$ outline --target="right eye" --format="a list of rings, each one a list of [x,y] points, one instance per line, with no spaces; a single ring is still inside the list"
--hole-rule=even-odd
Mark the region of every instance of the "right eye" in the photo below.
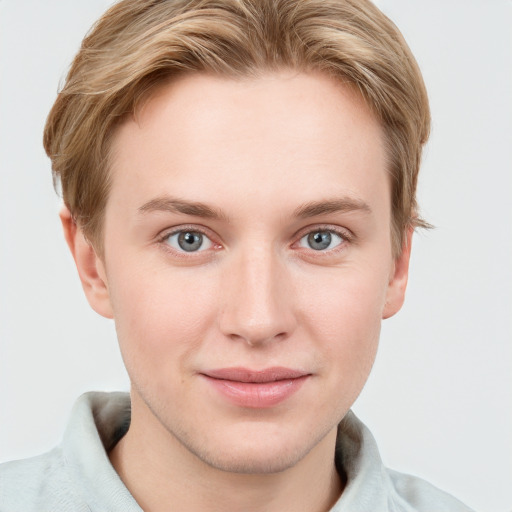
[[[163,240],[174,249],[181,252],[200,252],[208,249],[214,246],[212,242],[207,236],[200,232],[189,230],[182,230],[170,234]]]

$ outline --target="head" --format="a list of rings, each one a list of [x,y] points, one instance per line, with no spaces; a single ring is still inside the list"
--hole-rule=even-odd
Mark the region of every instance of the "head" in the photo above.
[[[429,117],[425,91],[416,64],[396,28],[370,3],[360,1],[200,0],[196,1],[123,1],[108,11],[85,40],[49,118],[44,141],[61,185],[68,214],[63,214],[64,226],[90,305],[101,314],[115,319],[121,350],[132,384],[132,433],[155,440],[177,439],[180,449],[215,468],[234,472],[278,472],[314,456],[325,441],[332,442],[336,425],[360,393],[375,358],[381,321],[400,310],[407,280],[411,233],[422,222],[417,215],[415,192],[421,148],[427,137]]]
[[[384,131],[392,198],[392,236],[394,253],[398,255],[408,229],[428,225],[419,217],[415,195],[422,148],[429,135],[430,119],[426,90],[415,60],[399,31],[370,1],[341,0],[337,1],[311,0],[301,2],[288,0],[162,1],[128,0],[115,5],[103,16],[84,40],[48,118],[44,136],[45,149],[52,161],[54,180],[61,184],[64,201],[78,225],[101,254],[103,245],[102,231],[104,214],[110,186],[110,147],[117,127],[139,107],[157,85],[187,73],[206,72],[234,78],[257,76],[268,71],[287,69],[299,71],[319,71],[356,89],[379,121]]]

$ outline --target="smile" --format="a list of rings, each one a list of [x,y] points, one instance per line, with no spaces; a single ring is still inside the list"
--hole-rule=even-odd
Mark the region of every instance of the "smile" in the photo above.
[[[205,379],[216,391],[235,405],[252,408],[266,408],[274,406],[286,400],[298,391],[303,384],[311,375],[302,371],[279,367],[272,367],[258,372],[243,368],[227,368],[208,371],[201,374]]]

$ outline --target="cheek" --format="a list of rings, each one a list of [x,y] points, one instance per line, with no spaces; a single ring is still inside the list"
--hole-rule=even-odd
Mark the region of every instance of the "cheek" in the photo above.
[[[338,366],[339,378],[344,378],[348,382],[357,378],[357,374],[366,379],[375,358],[381,326],[381,317],[386,294],[386,280],[383,273],[358,272],[353,269],[350,271],[333,274],[331,278],[324,281],[323,291],[320,291],[318,286],[312,286],[308,302],[302,310],[309,311],[306,323],[312,334],[316,329],[316,336],[320,338],[324,352],[328,359]]]
[[[140,368],[150,368],[149,375],[165,374],[174,367],[188,360],[188,355],[200,345],[211,318],[215,315],[214,304],[215,292],[203,280],[201,288],[197,288],[197,280],[188,279],[186,275],[173,274],[167,270],[142,272],[115,280],[111,290],[111,296],[114,312],[117,333],[122,354],[129,372],[136,372]],[[148,371],[140,373],[148,375]]]

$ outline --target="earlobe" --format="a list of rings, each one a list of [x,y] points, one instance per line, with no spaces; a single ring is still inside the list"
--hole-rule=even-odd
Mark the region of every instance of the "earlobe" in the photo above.
[[[111,305],[104,264],[89,241],[85,237],[82,231],[77,225],[67,207],[63,206],[59,214],[61,221],[66,241],[74,259],[82,285],[87,299],[91,307],[99,314],[107,318],[113,318],[113,313]]]
[[[414,231],[411,227],[406,234],[404,245],[399,256],[395,259],[393,268],[388,285],[386,300],[381,318],[386,319],[396,314],[401,308],[404,302],[406,289],[408,280],[410,256],[411,252],[412,236]]]

